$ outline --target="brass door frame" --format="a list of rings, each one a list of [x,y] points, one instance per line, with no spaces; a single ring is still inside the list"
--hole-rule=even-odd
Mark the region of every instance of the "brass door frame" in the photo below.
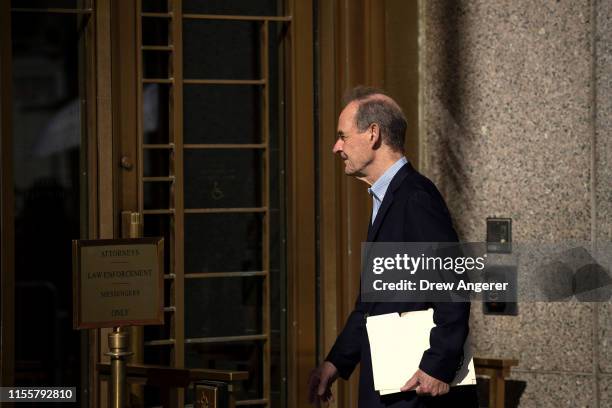
[[[89,101],[87,113],[87,140],[85,144],[88,170],[87,181],[88,225],[87,237],[91,239],[108,239],[116,237],[116,222],[114,216],[116,206],[115,201],[116,193],[115,146],[113,138],[113,100],[111,84],[111,39],[110,0],[95,0],[93,7],[93,19],[86,34],[88,45],[85,50],[87,72],[85,84]],[[98,382],[98,375],[95,368],[100,358],[98,351],[100,344],[108,347],[104,330],[90,329],[88,333],[88,362],[87,360],[88,405],[92,407],[99,406],[100,391],[97,386]]]
[[[315,165],[314,115],[313,28],[313,0],[291,0],[289,14],[293,16],[293,26],[291,42],[291,70],[289,79],[290,101],[290,133],[287,149],[287,295],[288,302],[287,329],[288,338],[287,349],[287,389],[294,406],[307,406],[308,396],[307,386],[309,374],[316,363],[316,223],[315,212],[316,205],[315,184],[316,180]]]

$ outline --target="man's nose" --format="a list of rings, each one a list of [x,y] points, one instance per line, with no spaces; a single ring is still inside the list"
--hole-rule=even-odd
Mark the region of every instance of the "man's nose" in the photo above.
[[[333,148],[333,153],[335,154],[341,151],[342,149],[343,141],[340,139],[338,139],[334,145]]]

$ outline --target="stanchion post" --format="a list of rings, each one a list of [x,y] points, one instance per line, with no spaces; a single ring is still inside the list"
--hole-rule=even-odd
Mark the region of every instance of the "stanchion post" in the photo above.
[[[140,238],[143,234],[143,228],[142,217],[140,213],[131,211],[122,211],[122,238]],[[132,364],[140,364],[144,363],[143,348],[144,331],[142,326],[133,326],[128,329],[129,339],[129,347],[133,354],[129,362]],[[144,389],[143,385],[133,384],[127,389],[129,405],[142,406],[144,403]]]
[[[120,327],[115,327],[108,337],[109,352],[105,353],[111,358],[111,408],[125,408],[127,399],[126,366],[126,359],[133,353],[129,351],[129,333]]]

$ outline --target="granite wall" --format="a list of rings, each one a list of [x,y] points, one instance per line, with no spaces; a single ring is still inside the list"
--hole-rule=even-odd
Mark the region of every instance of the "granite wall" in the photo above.
[[[462,239],[466,241],[483,241],[485,237],[485,218],[492,215],[513,217],[513,240],[524,242],[575,240],[612,240],[612,139],[612,2],[607,0],[422,0],[421,29],[422,93],[421,168],[439,187],[447,200]],[[518,358],[520,362],[511,378],[527,382],[520,407],[612,407],[612,307],[608,304],[520,303],[517,317],[485,316],[478,304],[473,308],[472,331],[478,356]]]

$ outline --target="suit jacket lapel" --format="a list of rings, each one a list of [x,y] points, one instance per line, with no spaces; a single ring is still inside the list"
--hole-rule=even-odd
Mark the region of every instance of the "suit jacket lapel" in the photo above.
[[[378,232],[381,226],[387,212],[393,201],[393,194],[401,184],[405,178],[413,169],[410,163],[405,163],[396,174],[391,181],[384,197],[373,224],[370,222],[368,232],[367,241],[371,242],[375,241]]]

